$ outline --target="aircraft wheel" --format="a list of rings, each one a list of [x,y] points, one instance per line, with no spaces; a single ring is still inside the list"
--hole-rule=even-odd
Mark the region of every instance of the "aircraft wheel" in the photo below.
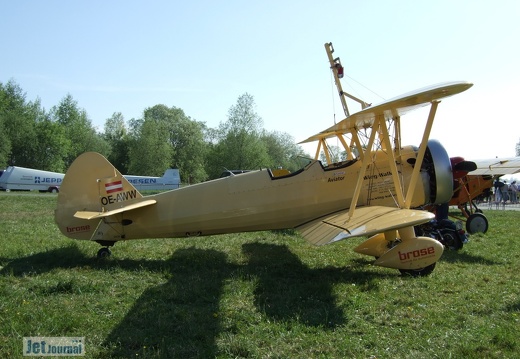
[[[479,213],[475,213],[471,215],[467,218],[466,225],[466,229],[469,234],[480,233],[486,233],[488,229],[488,221],[484,214]]]
[[[436,263],[432,264],[422,268],[414,269],[399,269],[402,275],[406,275],[414,277],[428,276],[432,273],[435,267]]]
[[[455,235],[451,232],[447,232],[449,233],[443,233],[443,237],[446,245],[450,250],[454,250],[456,251],[462,249],[463,245],[463,242]]]
[[[99,250],[97,253],[97,257],[100,258],[105,258],[110,257],[111,253],[110,249],[106,247],[104,247],[100,249]]]

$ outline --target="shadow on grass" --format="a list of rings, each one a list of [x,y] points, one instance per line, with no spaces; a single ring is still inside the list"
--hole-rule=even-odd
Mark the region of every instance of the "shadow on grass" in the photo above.
[[[103,357],[160,357],[199,358],[214,357],[218,355],[216,339],[223,330],[218,313],[225,281],[237,275],[245,275],[244,279],[254,280],[257,284],[254,290],[254,303],[260,312],[272,320],[290,323],[295,322],[312,327],[333,328],[346,322],[342,309],[336,305],[333,289],[334,283],[353,283],[364,285],[367,290],[377,290],[377,280],[385,275],[358,270],[352,271],[343,267],[308,268],[287,246],[261,243],[250,243],[242,245],[242,251],[249,259],[243,266],[230,263],[226,254],[217,250],[193,248],[177,249],[169,260],[139,260],[119,259],[101,260],[85,256],[75,245],[31,255],[20,259],[0,259],[2,267],[0,274],[17,276],[38,275],[60,268],[65,269],[82,267],[94,270],[108,270],[114,267],[130,271],[138,269],[169,273],[167,283],[147,288],[135,302],[122,321],[115,326],[105,339],[99,351]]]
[[[40,274],[45,273],[57,268],[76,268],[86,264],[91,261],[83,255],[76,245],[72,245],[66,247],[49,250],[24,257],[15,259],[5,258],[0,258],[0,264],[4,267],[0,270],[0,274],[6,275],[23,276],[37,275]]]
[[[170,358],[213,357],[215,353],[215,338],[219,332],[219,322],[216,315],[223,286],[223,280],[229,277],[233,266],[227,262],[227,256],[219,251],[189,248],[177,250],[168,260],[120,260],[116,259],[102,260],[84,255],[76,245],[66,247],[42,252],[18,259],[0,258],[0,263],[3,267],[0,271],[0,275],[12,275],[20,277],[40,275],[56,269],[69,269],[83,267],[94,270],[108,270],[115,267],[130,271],[138,269],[170,273],[170,280],[165,284],[148,288],[135,302],[132,308],[121,322],[116,326],[104,341],[101,357],[116,357],[120,358],[152,356]]]
[[[307,267],[284,245],[277,245],[256,243],[244,244],[242,250],[249,258],[247,266],[247,273],[259,279],[258,284],[254,292],[256,305],[260,312],[276,320],[284,321],[297,319],[302,323],[312,326],[332,327],[344,323],[342,311],[335,304],[335,299],[332,294],[331,279],[335,282],[334,273],[325,273],[320,269],[313,270]]]
[[[242,250],[249,258],[247,265],[239,266],[229,263],[226,255],[222,252],[192,248],[177,250],[168,261],[172,278],[165,284],[147,289],[135,303],[131,310],[105,340],[103,356],[122,357],[208,358],[218,356],[216,339],[224,329],[218,316],[224,281],[238,274],[257,283],[254,293],[254,305],[269,319],[288,323],[294,321],[304,325],[325,328],[333,328],[345,322],[343,311],[337,307],[332,291],[332,284],[339,282],[349,282],[357,276],[340,268],[327,268],[311,269],[303,264],[286,246],[257,243],[243,244]],[[368,275],[359,280],[364,283],[376,277]]]
[[[101,357],[120,357],[124,358],[148,356],[170,358],[205,358],[214,357],[217,351],[215,339],[220,331],[220,326],[217,314],[224,280],[229,277],[232,267],[228,262],[225,254],[217,251],[189,248],[177,250],[167,262],[171,270],[171,278],[167,283],[147,289],[139,298],[125,317],[107,337],[104,344],[106,350]]]
[[[249,259],[246,267],[248,275],[258,278],[258,284],[254,292],[255,298],[255,304],[260,311],[275,320],[287,321],[296,320],[305,325],[325,328],[333,328],[346,322],[342,309],[337,307],[332,286],[337,283],[353,283],[363,285],[367,290],[376,289],[375,279],[382,277],[378,274],[366,272],[353,272],[343,267],[329,267],[312,269],[302,263],[298,257],[291,252],[287,246],[261,243],[249,243],[243,245],[242,249]]]
[[[516,302],[509,305],[505,307],[505,311],[507,312],[516,313],[520,313],[520,300]]]
[[[29,276],[42,274],[57,269],[68,269],[84,267],[96,270],[105,270],[117,267],[126,270],[134,270],[137,268],[144,268],[153,271],[160,271],[169,266],[164,260],[146,260],[112,259],[107,260],[89,256],[85,256],[75,244],[69,246],[38,253],[25,257],[13,259],[7,258],[0,258],[0,264],[3,268],[0,271],[0,275]]]

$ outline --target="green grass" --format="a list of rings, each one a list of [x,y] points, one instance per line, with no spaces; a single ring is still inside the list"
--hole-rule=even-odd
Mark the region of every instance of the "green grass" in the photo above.
[[[347,240],[330,246],[314,247],[292,232],[262,232],[184,239],[131,241],[118,243],[112,250],[112,257],[106,260],[95,259],[99,244],[66,239],[53,223],[56,196],[0,193],[0,358],[21,358],[23,336],[85,336],[87,358],[454,358],[516,358],[520,350],[520,301],[519,297],[520,241],[518,234],[520,211],[484,211],[490,222],[488,234],[472,236],[469,243],[459,252],[445,252],[432,275],[424,278],[405,278],[396,270],[371,266],[371,259],[351,251],[362,239]]]

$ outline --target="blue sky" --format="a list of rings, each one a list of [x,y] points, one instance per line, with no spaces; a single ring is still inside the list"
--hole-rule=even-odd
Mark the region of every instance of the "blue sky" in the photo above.
[[[330,73],[324,43],[332,42],[348,76],[343,80],[343,88],[368,102],[376,103],[419,88],[446,81],[465,80],[475,84],[470,90],[445,100],[440,104],[431,137],[438,139],[445,145],[450,155],[473,159],[515,156],[515,144],[520,141],[520,117],[515,109],[518,102],[520,75],[520,2],[516,0],[496,1],[403,1],[351,1],[268,0],[260,2],[228,0],[200,1],[4,1],[2,5],[0,73],[0,83],[14,79],[27,94],[27,100],[39,99],[47,111],[70,93],[98,129],[102,131],[105,120],[115,112],[121,112],[126,120],[142,117],[143,109],[159,104],[181,108],[190,117],[213,127],[226,120],[229,108],[246,92],[253,95],[265,129],[290,133],[297,142],[326,128],[344,117]],[[405,144],[419,144],[422,133],[423,110],[403,117]]]

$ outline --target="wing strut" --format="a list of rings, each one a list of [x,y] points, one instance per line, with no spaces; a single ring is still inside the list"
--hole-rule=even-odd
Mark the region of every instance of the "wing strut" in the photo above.
[[[371,155],[373,143],[374,143],[375,137],[377,131],[374,129],[371,132],[368,144],[365,153],[364,151],[364,156],[362,164],[353,196],[350,206],[348,215],[352,218],[356,206],[358,201],[364,179],[366,170],[368,166]],[[379,116],[375,119],[374,128],[381,124],[379,123],[385,119]]]
[[[427,146],[428,141],[438,105],[440,102],[439,100],[435,100],[431,102],[431,106],[429,114],[419,149],[415,166],[413,171],[408,190],[406,197],[405,204],[404,208],[409,209],[412,201],[412,196],[418,181],[419,175],[421,169]]]
[[[381,126],[382,139],[384,144],[387,149],[389,166],[392,174],[392,178],[396,192],[397,200],[398,207],[405,208],[405,200],[403,192],[403,187],[399,177],[398,171],[397,169],[395,152],[392,151],[392,147],[390,141],[388,129],[385,124],[385,126]],[[397,146],[396,149],[397,152]]]

